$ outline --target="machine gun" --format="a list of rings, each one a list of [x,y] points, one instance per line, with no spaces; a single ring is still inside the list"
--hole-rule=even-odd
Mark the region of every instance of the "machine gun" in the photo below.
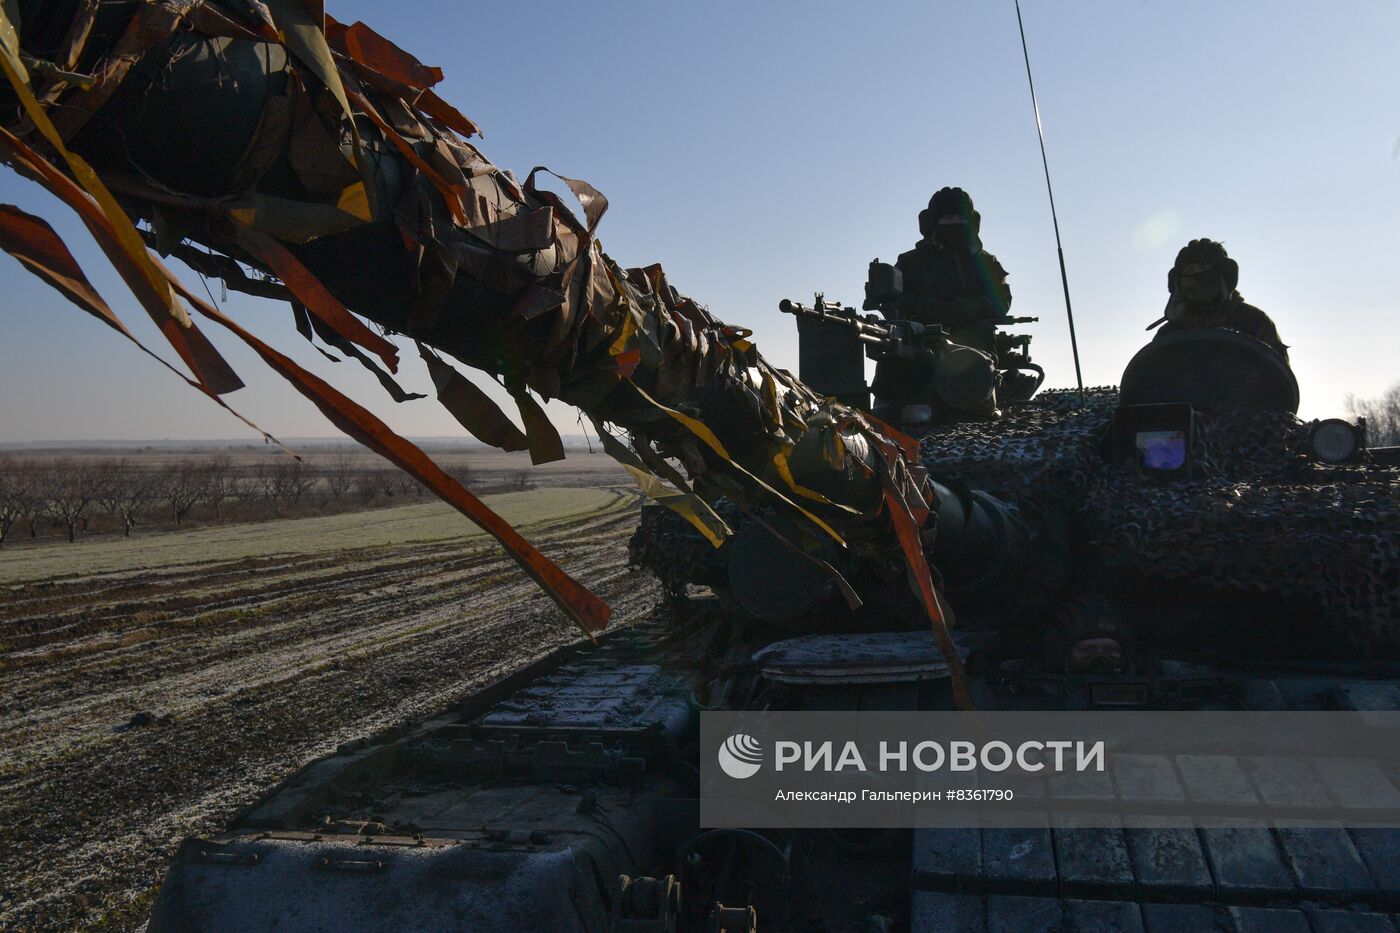
[[[1002,406],[1028,400],[1039,389],[1044,379],[1044,369],[1031,361],[1029,352],[1030,336],[1005,333],[997,328],[1039,321],[1037,317],[1005,316],[982,319],[979,323],[988,329],[989,343],[976,345],[993,355],[998,372],[997,403]],[[890,319],[899,318],[904,289],[902,271],[895,265],[881,262],[878,258],[870,262],[862,310],[879,311]],[[952,338],[959,342],[967,342],[955,332]]]
[[[878,399],[874,413],[888,421],[911,422],[954,420],[986,414],[999,403],[1029,399],[1044,378],[1043,370],[1028,360],[1029,335],[996,334],[996,355],[952,342],[945,327],[908,320],[882,320],[874,314],[861,315],[853,308],[829,303],[818,293],[811,308],[784,298],[778,310],[798,318],[800,379],[819,391],[870,411],[869,394],[873,387]],[[988,322],[1001,327],[1033,322],[1039,318],[1003,316]],[[862,355],[878,363],[874,386],[866,386]],[[1023,369],[1037,375],[1024,376]]]
[[[883,321],[875,315],[859,315],[852,307],[841,307],[839,302],[828,306],[822,294],[817,294],[812,308],[784,298],[779,304],[779,311],[803,319],[826,322],[862,345],[866,356],[876,362],[891,358],[933,366],[948,341],[946,330],[940,326],[926,326],[914,321]]]

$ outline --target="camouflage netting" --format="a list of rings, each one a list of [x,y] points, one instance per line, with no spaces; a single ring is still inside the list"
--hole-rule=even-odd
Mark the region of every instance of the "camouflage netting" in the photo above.
[[[581,209],[538,183],[553,172],[538,166],[521,183],[475,148],[476,125],[434,92],[442,75],[363,23],[339,24],[317,0],[155,0],[117,4],[79,0],[18,0],[0,5],[0,160],[72,207],[190,372],[186,381],[218,402],[244,384],[196,324],[191,312],[235,334],[346,433],[398,464],[493,535],[587,633],[602,629],[609,610],[386,424],[247,330],[174,276],[150,250],[247,292],[290,302],[299,330],[369,367],[396,400],[412,398],[391,378],[401,361],[388,333],[414,339],[442,402],[468,431],[495,447],[530,451],[536,463],[563,457],[562,443],[535,396],[572,403],[594,419],[608,453],[622,462],[646,494],[677,513],[717,546],[731,530],[710,505],[723,495],[747,509],[774,508],[803,541],[833,541],[895,566],[905,565],[950,663],[959,666],[919,540],[933,497],[910,444],[766,362],[743,329],[727,325],[668,283],[660,265],[626,268],[602,252],[596,234],[608,201],[588,183],[556,175]],[[90,314],[135,341],[45,220],[0,204],[0,246]],[[519,409],[523,432],[451,362],[453,358],[500,381]]]
[[[680,596],[686,595],[686,585],[721,586],[727,585],[729,542],[720,548],[715,548],[674,512],[657,506],[644,506],[640,512],[640,521],[628,544],[630,566],[652,572],[665,587],[669,594]],[[747,520],[737,506],[727,499],[721,499],[714,504],[715,511],[733,528],[740,528]]]
[[[1286,413],[1198,414],[1194,475],[1188,481],[1146,482],[1134,465],[1105,465],[1099,448],[1117,405],[1117,391],[1110,388],[1088,389],[1086,408],[1080,409],[1076,392],[1050,391],[1007,415],[991,432],[986,425],[967,424],[944,427],[920,440],[924,465],[937,477],[950,477],[1007,498],[1064,506],[1083,521],[1100,544],[1106,563],[1163,579],[1186,579],[1215,587],[1312,601],[1337,634],[1351,641],[1400,643],[1400,470],[1371,464],[1323,465],[1304,452],[1310,425]]]

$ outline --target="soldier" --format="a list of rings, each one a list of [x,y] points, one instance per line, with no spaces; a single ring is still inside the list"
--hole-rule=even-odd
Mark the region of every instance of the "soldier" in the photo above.
[[[945,326],[952,341],[979,349],[995,356],[995,322],[1008,314],[1011,298],[1005,270],[994,256],[984,250],[979,237],[980,219],[969,196],[961,188],[945,187],[936,192],[918,218],[922,238],[913,249],[900,255],[896,264],[902,275],[903,293],[897,305],[898,316],[925,324]]]
[[[1099,593],[1086,593],[1070,601],[1056,616],[1056,624],[1047,634],[1047,665],[1050,670],[1060,670],[1069,674],[1126,674],[1136,670],[1135,643],[1131,628],[1117,607]]]
[[[887,318],[943,329],[954,347],[944,349],[934,371],[902,359],[881,359],[871,388],[877,398],[875,414],[914,430],[920,425],[998,416],[997,325],[1005,321],[1011,300],[1005,271],[995,257],[983,250],[979,236],[980,216],[963,189],[946,187],[935,193],[919,216],[920,239],[913,249],[900,255],[894,268],[874,261],[866,288],[865,310],[879,309]]]
[[[1163,317],[1148,328],[1161,325],[1157,337],[1187,328],[1224,327],[1257,338],[1270,346],[1287,362],[1287,346],[1283,343],[1273,322],[1265,312],[1245,302],[1236,288],[1238,281],[1238,264],[1230,258],[1221,243],[1203,238],[1190,241],[1178,254],[1168,277],[1169,300]]]

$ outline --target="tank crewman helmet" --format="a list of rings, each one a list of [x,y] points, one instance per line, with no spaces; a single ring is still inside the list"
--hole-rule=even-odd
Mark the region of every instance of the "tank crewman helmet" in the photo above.
[[[951,223],[957,222],[954,218],[961,218],[974,236],[980,231],[980,215],[976,212],[971,198],[963,189],[956,187],[945,187],[940,189],[931,197],[927,208],[919,214],[919,230],[924,237],[936,237],[940,220],[946,219]]]
[[[1074,599],[1057,613],[1052,642],[1054,648],[1052,652],[1064,672],[1072,674],[1099,673],[1127,673],[1134,669],[1136,644],[1131,627],[1116,606],[1099,594],[1087,594]]]
[[[1180,250],[1168,275],[1168,289],[1173,295],[1177,292],[1183,276],[1196,276],[1212,269],[1218,273],[1227,294],[1234,291],[1238,284],[1239,272],[1238,263],[1229,257],[1222,243],[1204,238],[1192,240]]]

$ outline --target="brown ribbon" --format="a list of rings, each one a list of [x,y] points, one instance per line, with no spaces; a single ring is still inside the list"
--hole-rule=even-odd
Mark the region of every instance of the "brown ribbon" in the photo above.
[[[238,336],[340,429],[413,476],[497,540],[511,556],[579,626],[590,639],[605,628],[611,611],[604,601],[577,582],[535,548],[498,515],[433,462],[422,450],[392,431],[381,420],[313,374],[276,351],[190,291],[162,266],[172,285],[206,317],[215,320]]]

